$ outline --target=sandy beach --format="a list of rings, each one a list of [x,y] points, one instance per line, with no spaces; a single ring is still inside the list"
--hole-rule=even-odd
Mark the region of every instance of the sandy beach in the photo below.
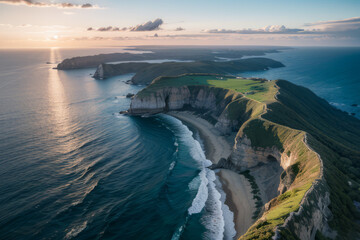
[[[214,163],[216,163],[222,158],[226,158],[230,155],[232,148],[232,143],[229,137],[221,136],[220,132],[211,124],[207,121],[195,115],[191,112],[183,111],[185,112],[177,112],[173,111],[168,113],[170,115],[175,117],[179,119],[185,123],[197,129],[200,135],[200,136],[204,143],[205,147],[205,153],[206,157]]]
[[[235,229],[237,230],[236,239],[247,231],[246,230],[253,224],[252,215],[255,210],[255,202],[252,197],[250,184],[245,177],[232,171],[224,169],[220,169],[217,174],[222,184],[224,192],[226,193],[226,203],[234,214]],[[231,152],[233,144],[234,135],[226,137],[221,135],[219,131],[211,124],[207,121],[195,115],[191,112],[177,112],[173,111],[168,113],[168,114],[177,118],[184,122],[185,124],[195,128],[199,131],[200,136],[204,143],[206,157],[214,163],[218,162],[220,158],[227,158]]]

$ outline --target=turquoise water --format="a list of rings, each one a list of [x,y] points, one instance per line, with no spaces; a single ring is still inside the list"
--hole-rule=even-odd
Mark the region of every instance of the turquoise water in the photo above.
[[[133,75],[120,76],[101,81],[94,80],[90,75],[95,69],[64,71],[53,70],[54,63],[70,55],[85,55],[103,51],[101,49],[79,50],[43,49],[45,50],[2,50],[0,56],[0,239],[202,239],[217,239],[223,235],[225,220],[220,185],[213,172],[204,167],[209,164],[199,143],[185,125],[173,118],[164,115],[150,118],[127,117],[117,114],[121,110],[128,109],[130,101],[124,97],[128,92],[135,93],[142,88],[123,83]]]

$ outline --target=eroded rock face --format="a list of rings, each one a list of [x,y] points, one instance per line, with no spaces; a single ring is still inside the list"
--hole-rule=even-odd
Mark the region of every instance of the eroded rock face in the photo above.
[[[104,79],[104,69],[103,64],[100,64],[97,68],[97,69],[93,76],[95,79]]]
[[[216,164],[211,167],[216,168],[225,168],[237,171],[250,170],[260,188],[265,190],[261,193],[264,203],[269,202],[264,206],[267,209],[271,208],[271,199],[284,192],[290,187],[296,176],[292,166],[296,161],[296,157],[292,154],[288,155],[284,152],[280,152],[276,146],[264,148],[258,147],[253,147],[249,138],[245,135],[235,137],[235,142],[233,150],[230,156],[226,159],[222,159]],[[132,100],[129,112],[131,114],[137,115],[158,113],[173,110],[181,110],[188,106],[194,109],[201,110],[206,110],[211,113],[216,121],[215,127],[224,134],[232,132],[239,123],[235,120],[230,119],[226,107],[231,101],[231,99],[226,99],[219,102],[219,93],[215,93],[206,87],[194,87],[184,86],[182,87],[171,87],[163,88],[150,94],[136,95]],[[327,223],[331,218],[332,214],[328,207],[330,203],[329,192],[324,178],[322,176],[311,188],[303,199],[299,211],[291,213],[284,225],[278,228],[273,239],[278,239],[280,235],[279,231],[283,228],[289,229],[297,235],[301,239],[314,239],[316,231],[320,231],[326,236],[333,238],[337,235],[330,228]]]
[[[177,110],[182,109],[185,105],[190,103],[190,90],[186,87],[182,87],[178,88],[164,88],[158,91],[152,93],[140,96],[135,96],[131,103],[129,111],[132,114],[139,114],[154,113],[173,110]]]
[[[244,170],[252,168],[262,163],[265,164],[271,161],[280,161],[281,157],[281,154],[278,149],[274,146],[271,148],[263,148],[259,147],[255,148],[251,146],[251,140],[245,135],[242,137],[237,137],[235,140],[234,150],[230,157],[231,162],[237,167]]]
[[[217,108],[221,112],[221,106],[216,101],[216,97],[213,91],[207,91],[207,87],[197,87],[189,88],[187,85],[182,87],[173,87],[163,88],[157,91],[141,95],[137,95],[133,98],[130,106],[129,113],[134,115],[151,114],[168,111],[175,110],[180,110],[185,108],[190,107],[194,109],[205,110],[209,111],[216,112]],[[214,115],[216,119],[217,118],[215,113]]]
[[[238,125],[239,124],[237,120],[230,120],[229,115],[228,117],[228,113],[225,109],[220,116],[219,115],[218,121],[215,125],[216,128],[221,132],[225,134],[230,134]]]
[[[328,223],[332,218],[332,213],[328,207],[330,204],[330,194],[326,183],[323,177],[322,179],[317,180],[308,191],[306,195],[303,199],[300,207],[297,212],[292,212],[283,225],[276,230],[275,235],[272,239],[281,239],[280,234],[281,229],[288,229],[297,235],[300,239],[305,240],[310,240],[315,239],[316,232],[319,231],[326,237],[333,239],[336,237],[337,233],[329,227]]]

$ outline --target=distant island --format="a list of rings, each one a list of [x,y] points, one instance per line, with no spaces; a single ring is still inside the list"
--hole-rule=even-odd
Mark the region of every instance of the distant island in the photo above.
[[[210,48],[202,47],[184,47],[180,46],[176,47],[146,46],[141,47],[136,47],[129,49],[138,54],[128,52],[120,53],[101,54],[97,55],[76,57],[65,59],[57,65],[57,69],[61,70],[65,70],[87,68],[95,68],[104,63],[124,61],[137,61],[160,60],[166,59],[184,61],[207,61],[240,59],[245,56],[261,56],[267,53],[274,53],[280,50],[290,49],[285,47],[249,47],[245,48],[217,47]]]
[[[187,73],[206,73],[229,74],[234,74],[246,71],[254,71],[265,70],[271,68],[283,67],[283,64],[274,60],[266,58],[248,58],[239,60],[221,62],[209,61],[183,62],[145,63],[147,62],[135,62],[115,64],[100,64],[93,76],[95,79],[103,79],[122,74],[135,73],[130,82],[134,84],[146,85],[151,83],[151,81],[159,76],[174,76]]]
[[[356,206],[360,200],[359,186],[360,172],[360,121],[333,107],[306,88],[298,86],[284,80],[269,81],[261,79],[248,79],[224,75],[208,74],[186,74],[174,77],[158,77],[150,85],[139,92],[132,100],[129,110],[123,113],[131,115],[149,115],[159,113],[168,113],[199,129],[207,146],[208,158],[213,161],[212,169],[221,169],[230,200],[227,201],[235,214],[235,223],[239,239],[326,239],[330,238],[355,239],[359,233],[359,224],[355,220],[357,216]],[[245,177],[252,187],[244,193],[238,193],[236,187],[239,183],[234,180],[233,172]],[[249,197],[253,199],[243,208],[238,201],[245,203]],[[230,152],[224,154],[225,145],[231,146]],[[235,136],[229,141],[227,136]]]

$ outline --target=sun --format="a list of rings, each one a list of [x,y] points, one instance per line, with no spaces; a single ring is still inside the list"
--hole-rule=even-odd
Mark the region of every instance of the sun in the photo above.
[[[58,35],[54,35],[53,38],[55,40],[57,40],[59,38]]]

